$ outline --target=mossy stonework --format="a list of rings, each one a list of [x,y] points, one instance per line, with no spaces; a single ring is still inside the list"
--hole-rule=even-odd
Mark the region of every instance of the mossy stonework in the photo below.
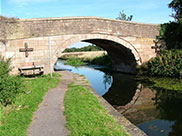
[[[7,21],[7,27],[4,33],[0,30],[4,37],[5,42],[1,41],[0,46],[0,53],[7,58],[12,58],[12,62],[13,70],[12,74],[17,74],[19,68],[29,65],[44,65],[44,73],[49,73],[49,36],[51,40],[52,50],[52,64],[53,66],[57,59],[66,48],[73,44],[77,42],[83,41],[95,44],[104,49],[108,52],[108,55],[112,57],[113,66],[116,71],[121,71],[125,72],[134,73],[136,69],[135,68],[136,65],[147,61],[151,58],[156,56],[155,50],[150,48],[156,44],[153,41],[159,33],[159,27],[158,25],[138,23],[132,22],[109,19],[102,18],[96,17],[72,17],[68,18],[57,18],[23,19],[16,19],[16,21],[10,22]],[[25,52],[19,52],[19,48],[24,48],[26,42],[29,48],[33,48],[33,52],[28,52],[28,57],[25,57]],[[12,30],[9,32],[6,30]]]

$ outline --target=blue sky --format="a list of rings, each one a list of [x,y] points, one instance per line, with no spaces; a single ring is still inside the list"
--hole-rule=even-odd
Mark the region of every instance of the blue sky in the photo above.
[[[134,16],[132,21],[138,22],[151,23],[157,24],[167,22],[173,19],[169,16],[171,13],[171,9],[168,8],[168,4],[172,1],[170,0],[0,0],[0,12],[1,14],[9,17],[28,18],[52,17],[59,17],[82,16],[95,16],[115,19],[118,15],[119,11],[124,10],[124,12],[128,15],[132,15]]]

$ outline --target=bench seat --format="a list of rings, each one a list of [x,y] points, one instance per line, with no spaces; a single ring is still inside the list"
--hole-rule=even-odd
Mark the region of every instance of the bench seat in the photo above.
[[[32,65],[23,66],[17,69],[20,71],[20,75],[28,75],[43,74],[44,72],[43,68],[44,70],[44,65],[35,65],[33,62]]]

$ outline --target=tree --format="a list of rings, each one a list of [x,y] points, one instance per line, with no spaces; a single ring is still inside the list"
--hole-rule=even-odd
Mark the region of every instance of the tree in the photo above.
[[[127,17],[127,16],[124,12],[124,10],[121,11],[123,12],[119,12],[118,17],[116,19],[120,20],[131,21],[133,17],[133,15],[131,15]]]
[[[165,43],[160,47],[164,46],[169,50],[180,49],[181,51],[182,47],[182,37],[181,39],[182,35],[182,0],[172,0],[170,4],[169,2],[169,8],[172,8],[174,12],[173,12],[171,16],[174,17],[175,21],[167,23],[161,24],[160,35],[157,37],[159,41]]]
[[[182,23],[182,0],[171,0],[173,1],[169,4],[169,8],[172,8],[175,13],[172,13],[172,17],[174,17],[176,21],[179,21],[177,22]]]

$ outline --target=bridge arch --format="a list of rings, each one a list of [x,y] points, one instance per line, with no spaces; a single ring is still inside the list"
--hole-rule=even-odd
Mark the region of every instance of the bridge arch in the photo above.
[[[96,45],[106,50],[111,57],[114,65],[113,64],[113,68],[117,71],[132,73],[135,73],[136,69],[135,69],[137,64],[139,64],[139,66],[142,62],[141,56],[137,50],[130,42],[118,37],[110,35],[102,34],[81,34],[77,35],[74,35],[70,37],[70,38],[66,40],[59,46],[58,46],[53,55],[54,59],[55,62],[60,55],[61,57],[61,53],[67,48],[73,44],[81,41],[91,43]]]

